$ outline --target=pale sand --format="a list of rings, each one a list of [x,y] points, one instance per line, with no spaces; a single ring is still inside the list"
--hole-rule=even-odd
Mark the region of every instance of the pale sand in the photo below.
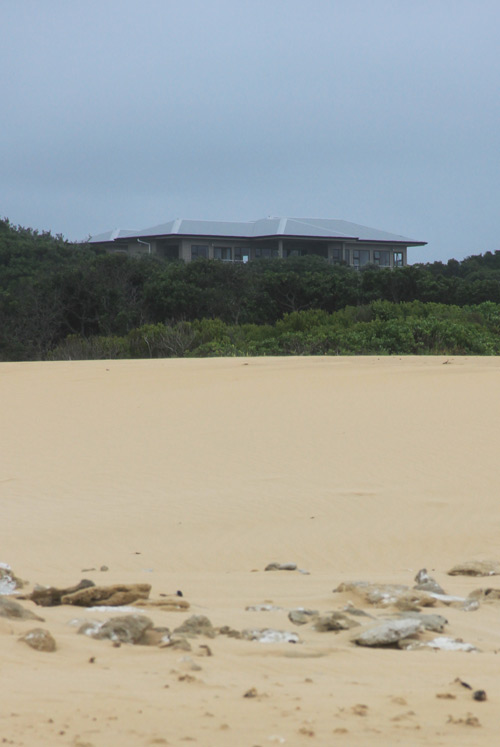
[[[73,585],[85,576],[99,583],[151,582],[152,598],[181,589],[192,607],[189,613],[147,611],[157,625],[175,627],[192,613],[208,615],[213,624],[236,628],[269,627],[298,632],[304,643],[267,645],[222,637],[193,641],[192,660],[203,668],[193,672],[180,651],[93,641],[66,624],[73,618],[97,615],[66,606],[44,609],[23,603],[43,615],[59,646],[55,653],[36,652],[16,639],[34,623],[0,619],[2,689],[0,739],[14,745],[150,745],[157,744],[244,745],[497,745],[500,723],[500,604],[484,604],[476,613],[438,606],[435,610],[449,619],[448,634],[477,645],[481,653],[371,650],[352,645],[349,633],[321,633],[289,623],[286,610],[301,605],[325,611],[341,608],[351,596],[331,592],[340,582],[354,579],[412,584],[415,573],[424,565],[449,593],[464,595],[481,586],[500,586],[500,578],[447,577],[446,571],[459,560],[500,558],[500,472],[499,467],[500,359],[494,358],[381,358],[377,357],[24,363],[0,364],[0,477],[2,532],[0,559],[32,584]],[[269,561],[294,562],[311,573],[262,571]],[[469,691],[452,682],[457,676],[488,693],[487,703],[474,702]],[[248,613],[245,606],[269,601],[285,610]],[[197,657],[199,643],[209,643],[214,657]],[[469,713],[480,719],[479,727],[448,721],[466,719]],[[254,686],[261,697],[244,699],[243,694]],[[109,572],[81,572],[105,564]],[[450,693],[455,699],[436,698],[438,693]]]

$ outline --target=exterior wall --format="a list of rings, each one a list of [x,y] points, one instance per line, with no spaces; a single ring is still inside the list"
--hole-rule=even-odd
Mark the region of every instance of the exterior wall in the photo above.
[[[208,259],[214,259],[216,254],[223,254],[222,261],[245,261],[245,256],[250,260],[270,256],[285,258],[296,243],[299,254],[318,254],[311,240],[272,238],[268,240],[256,241],[225,239],[218,240],[211,237],[203,237],[180,238],[171,243],[177,245],[179,259],[189,263],[192,259],[192,246],[206,246]],[[344,263],[351,266],[362,267],[368,265],[378,265],[384,267],[407,266],[407,246],[397,244],[386,244],[340,241],[315,242],[330,263]],[[152,239],[141,243],[134,239],[126,243],[106,242],[103,247],[112,252],[126,252],[131,256],[139,257],[151,254],[162,254],[161,240]],[[377,253],[388,252],[389,261],[387,264],[381,260],[386,258]],[[400,263],[394,260],[400,258]]]

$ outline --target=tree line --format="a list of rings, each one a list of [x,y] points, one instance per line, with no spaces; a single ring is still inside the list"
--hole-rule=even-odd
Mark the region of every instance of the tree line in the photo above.
[[[318,256],[259,260],[244,264],[201,259],[190,263],[174,262],[151,256],[137,258],[105,252],[87,244],[72,244],[60,236],[12,225],[7,219],[0,221],[0,360],[38,360],[64,358],[206,355],[252,355],[394,353],[497,354],[499,350],[500,252],[479,254],[460,261],[413,265],[393,270],[370,266],[360,269],[330,264]]]

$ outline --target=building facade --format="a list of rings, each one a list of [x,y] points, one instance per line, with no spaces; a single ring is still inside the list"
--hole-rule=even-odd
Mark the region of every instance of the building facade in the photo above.
[[[369,265],[391,268],[404,266],[408,263],[407,247],[420,246],[426,243],[341,220],[325,219],[270,218],[249,222],[233,222],[176,220],[139,231],[125,230],[112,231],[92,237],[89,243],[101,246],[109,251],[126,253],[133,256],[153,254],[168,260],[181,260],[189,262],[200,258],[244,263],[252,260],[314,255],[322,257],[331,263],[345,264],[359,268]]]

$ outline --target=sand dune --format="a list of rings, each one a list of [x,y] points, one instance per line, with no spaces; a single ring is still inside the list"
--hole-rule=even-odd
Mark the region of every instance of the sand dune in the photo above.
[[[181,590],[192,606],[188,613],[143,608],[157,626],[175,627],[192,614],[206,614],[214,625],[241,629],[269,627],[299,633],[301,644],[267,644],[224,637],[192,639],[192,652],[145,646],[120,646],[79,635],[69,621],[76,617],[106,620],[112,614],[62,606],[43,609],[26,600],[22,605],[41,614],[59,646],[54,653],[36,652],[17,640],[34,623],[0,618],[0,643],[5,687],[0,735],[12,744],[125,745],[180,744],[191,740],[201,745],[333,744],[492,745],[498,740],[500,689],[498,666],[500,602],[482,603],[475,612],[439,604],[431,610],[448,618],[447,635],[472,643],[480,652],[368,649],[353,644],[351,631],[319,633],[311,625],[295,626],[287,619],[288,610],[301,606],[327,613],[352,601],[379,619],[395,610],[374,608],[349,593],[332,593],[343,580],[413,585],[416,572],[425,566],[449,594],[465,596],[478,587],[500,587],[500,579],[446,575],[457,561],[500,557],[498,442],[500,361],[496,358],[382,358],[364,357],[65,362],[0,364],[1,431],[0,486],[3,526],[0,559],[28,582],[25,593],[35,584],[69,586],[86,577],[98,584],[150,582],[152,599]],[[270,561],[292,561],[308,573],[263,570]],[[476,702],[457,677],[487,692],[487,702]],[[246,607],[265,603],[279,609],[247,612]],[[203,656],[202,644],[209,645],[214,656]],[[242,697],[253,687],[257,697]]]

